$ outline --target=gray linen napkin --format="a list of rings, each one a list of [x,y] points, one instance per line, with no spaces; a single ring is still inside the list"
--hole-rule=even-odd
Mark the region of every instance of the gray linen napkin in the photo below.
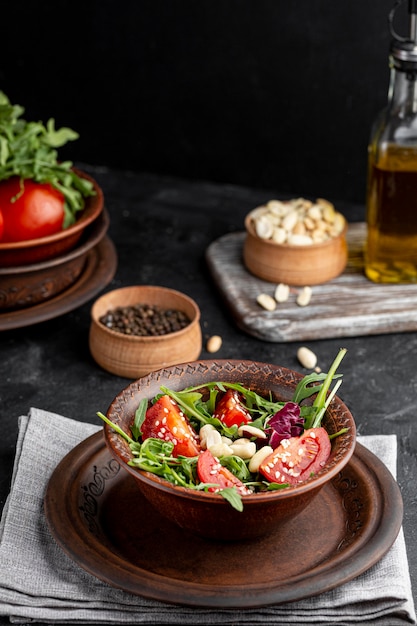
[[[11,489],[0,524],[0,615],[8,616],[13,623],[47,622],[71,624],[159,624],[249,626],[258,624],[279,626],[290,624],[329,624],[348,625],[358,623],[391,626],[416,623],[404,538],[402,530],[390,551],[380,562],[358,578],[336,589],[308,599],[282,605],[239,610],[212,610],[167,604],[132,595],[107,585],[86,572],[62,552],[50,534],[43,513],[43,497],[50,476],[61,459],[78,443],[99,429],[96,425],[88,424],[33,408],[28,415],[20,417],[20,427]],[[360,442],[382,459],[395,477],[396,473],[396,436],[359,437]]]

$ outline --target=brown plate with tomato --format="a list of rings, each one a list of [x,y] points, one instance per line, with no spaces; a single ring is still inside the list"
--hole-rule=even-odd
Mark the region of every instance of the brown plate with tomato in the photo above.
[[[63,201],[56,197],[57,191],[47,185],[36,184],[29,180],[25,182],[25,192],[14,205],[7,199],[19,190],[19,180],[14,178],[0,183],[0,208],[3,207],[2,212],[6,215],[5,208],[8,202],[10,209],[6,214],[10,222],[10,232],[13,237],[8,239],[3,231],[6,218],[1,217],[0,234],[0,267],[8,267],[26,265],[54,258],[74,248],[79,241],[86,228],[96,220],[104,209],[104,198],[102,189],[94,179],[86,173],[73,168],[74,172],[81,178],[91,183],[94,194],[86,198],[84,207],[73,224],[65,228],[61,227],[64,213]]]
[[[132,476],[123,471],[104,445],[103,436],[100,432],[83,441],[64,458],[52,474],[45,497],[45,513],[52,535],[65,552],[81,567],[102,581],[131,593],[170,603],[214,608],[255,607],[284,603],[316,595],[341,585],[361,574],[381,559],[394,542],[402,523],[402,500],[398,486],[387,468],[378,458],[359,443],[349,463],[289,525],[279,531],[255,540],[239,542],[219,542],[192,535],[173,524],[156,512],[141,494]]]

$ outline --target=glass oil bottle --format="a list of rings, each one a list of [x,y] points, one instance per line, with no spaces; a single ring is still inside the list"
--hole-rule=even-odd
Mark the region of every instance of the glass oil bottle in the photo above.
[[[410,22],[409,37],[403,38],[396,34],[393,25],[393,20],[396,9],[404,0],[400,0],[391,12],[389,21],[393,38],[390,53],[390,61],[391,73],[387,107],[380,114],[373,127],[368,152],[367,217],[367,240],[365,248],[365,274],[370,280],[380,283],[417,283],[417,18],[417,0],[409,0],[408,7]]]

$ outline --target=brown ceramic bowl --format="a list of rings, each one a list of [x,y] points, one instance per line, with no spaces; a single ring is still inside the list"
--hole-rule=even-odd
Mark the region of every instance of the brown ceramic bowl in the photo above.
[[[280,244],[268,239],[263,239],[256,234],[250,214],[245,219],[246,238],[244,243],[243,256],[244,265],[255,276],[269,282],[280,283],[297,286],[310,286],[324,283],[340,275],[346,267],[348,254],[346,239],[347,225],[339,235],[322,242],[308,245],[294,245],[286,243]]]
[[[113,457],[117,459],[123,469],[134,477],[141,492],[160,513],[185,530],[202,536],[224,541],[249,539],[268,534],[280,525],[290,521],[307,506],[319,493],[321,488],[335,477],[348,462],[354,452],[356,431],[354,419],[346,406],[339,398],[335,396],[322,422],[330,434],[347,427],[349,431],[333,440],[331,455],[325,467],[315,476],[297,486],[282,490],[254,494],[243,497],[243,512],[238,512],[219,495],[174,486],[163,479],[128,465],[133,455],[126,441],[108,426],[104,426],[105,441]],[[161,385],[177,391],[192,386],[212,381],[238,382],[266,397],[270,394],[277,400],[289,400],[302,375],[280,366],[250,361],[202,360],[160,370],[132,383],[117,395],[107,411],[107,417],[129,435],[138,405],[143,398],[150,400],[159,393]]]
[[[137,378],[157,369],[196,359],[200,356],[202,345],[202,335],[200,323],[200,311],[198,306],[190,297],[176,290],[158,286],[130,286],[108,292],[99,298],[94,304],[91,310],[91,322],[89,340],[90,352],[97,363],[105,370],[126,378]],[[158,336],[149,336],[127,335],[108,328],[99,319],[109,311],[121,306],[129,306],[138,304],[155,305],[163,309],[172,309],[184,312],[190,320],[190,324],[181,330]]]
[[[72,249],[79,241],[85,229],[99,216],[103,209],[104,205],[103,192],[95,180],[87,174],[74,168],[78,175],[92,182],[96,194],[85,199],[85,208],[80,212],[76,222],[71,226],[53,235],[36,239],[19,242],[0,243],[0,267],[14,267],[36,263],[57,257]]]
[[[109,225],[109,218],[107,212],[103,211],[95,221],[85,229],[79,241],[72,250],[52,259],[28,265],[0,268],[0,310],[8,311],[22,309],[42,303],[49,300],[74,284],[82,273],[89,253],[101,240],[105,235]]]

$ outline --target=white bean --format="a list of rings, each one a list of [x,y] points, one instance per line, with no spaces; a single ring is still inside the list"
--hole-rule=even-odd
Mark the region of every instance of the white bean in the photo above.
[[[301,307],[307,306],[310,302],[312,295],[312,288],[308,286],[305,286],[300,292],[297,297],[296,302],[298,306],[303,306]]]
[[[199,433],[200,439],[200,444],[202,449],[206,449],[207,447],[207,440],[209,433],[216,430],[214,426],[211,424],[206,424],[200,429]]]
[[[264,446],[259,449],[252,457],[249,462],[248,467],[249,471],[254,473],[258,471],[260,466],[267,457],[273,452],[273,448],[270,446]]]
[[[208,340],[206,346],[206,348],[209,353],[213,353],[218,351],[221,348],[222,344],[222,338],[218,335],[212,335]]]
[[[283,218],[282,223],[283,228],[287,231],[290,232],[292,231],[294,227],[298,220],[298,216],[297,211],[294,210],[289,213]]]
[[[229,456],[233,455],[234,453],[232,449],[229,445],[223,443],[213,444],[210,448],[208,448],[212,454],[216,457]]]
[[[214,430],[208,432],[206,440],[206,445],[207,449],[212,450],[210,449],[214,446],[222,443],[220,434],[218,431],[214,429]]]
[[[315,369],[317,362],[317,357],[313,351],[308,348],[303,346],[298,349],[297,353],[297,357],[302,366],[308,369]]]
[[[276,288],[274,296],[276,301],[280,303],[287,301],[289,297],[290,289],[289,285],[283,283],[279,283]]]
[[[276,302],[274,298],[268,294],[262,293],[257,296],[257,302],[260,306],[266,310],[271,311],[275,310],[276,306]]]
[[[256,221],[255,225],[256,233],[260,238],[264,239],[268,239],[272,236],[273,230],[273,226],[270,220],[265,216],[260,216]]]
[[[243,425],[238,428],[237,433],[240,437],[254,437],[264,439],[268,438],[264,431],[248,424],[247,425]]]
[[[247,439],[240,439],[233,442],[231,446],[233,453],[243,459],[251,459],[256,452],[256,443]]]

